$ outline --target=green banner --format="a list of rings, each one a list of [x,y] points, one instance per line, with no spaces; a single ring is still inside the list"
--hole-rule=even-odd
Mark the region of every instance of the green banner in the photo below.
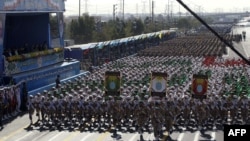
[[[120,94],[121,78],[121,73],[119,72],[106,72],[105,75],[105,80],[104,84],[105,88],[105,91],[107,95],[112,95],[119,96]]]

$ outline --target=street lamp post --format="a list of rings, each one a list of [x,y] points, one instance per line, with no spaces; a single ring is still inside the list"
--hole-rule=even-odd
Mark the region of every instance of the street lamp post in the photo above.
[[[80,15],[81,5],[81,0],[79,0],[79,19],[80,17],[81,13]]]

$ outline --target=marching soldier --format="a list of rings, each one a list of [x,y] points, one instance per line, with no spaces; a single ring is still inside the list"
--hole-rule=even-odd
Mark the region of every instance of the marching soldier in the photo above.
[[[248,120],[249,107],[248,102],[248,97],[245,95],[243,95],[240,100],[240,108],[242,119],[242,124],[244,125]]]
[[[145,125],[146,122],[147,124],[148,116],[148,112],[146,108],[146,106],[143,101],[140,101],[139,104],[139,106],[135,109],[136,113],[135,111],[136,117],[136,121],[138,126],[138,130],[140,135],[140,140],[142,141],[144,140],[143,138],[143,134],[142,136],[143,132],[143,128]]]
[[[162,114],[162,110],[163,111],[160,106],[160,103],[157,101],[156,101],[154,106],[152,110],[153,110],[152,112],[151,119],[154,132],[155,139],[158,141],[159,140],[162,133],[162,125],[164,118]]]
[[[129,97],[125,97],[124,99],[123,97],[123,100],[121,104],[121,106],[123,113],[123,125],[126,125],[129,121],[129,109],[130,111],[129,105],[130,107],[129,102],[130,98]]]
[[[181,105],[179,104],[179,100],[177,95],[176,94],[173,98],[172,103],[173,105],[172,106],[173,110],[172,108],[173,114],[174,119],[173,117],[174,125],[176,127],[178,127],[178,118],[180,114],[181,110],[181,106],[180,108]]]
[[[39,103],[39,107],[41,111],[42,124],[43,123],[45,123],[45,116],[47,109],[47,108],[46,104],[47,106],[46,102],[47,104],[45,96],[41,96],[41,101]]]
[[[57,110],[57,119],[60,120],[58,121],[62,123],[63,121],[63,116],[65,113],[65,107],[66,103],[62,94],[60,94],[58,99],[57,100],[56,108]]]
[[[90,96],[92,95],[88,96],[88,98],[86,102],[85,109],[86,109],[85,112],[85,123],[88,123],[89,124],[89,128],[91,128],[92,121],[93,111],[94,110],[93,105],[92,96]]]
[[[34,112],[34,100],[32,95],[30,95],[28,101],[27,106],[29,114],[30,124],[31,126],[33,123],[33,117],[32,116]]]
[[[208,102],[209,102],[208,106],[209,104],[209,113],[211,117],[211,119],[213,123],[214,125],[215,123],[218,118],[219,112],[219,107],[218,109],[219,104],[218,103],[219,97],[214,95],[212,95],[209,100]]]
[[[173,129],[173,121],[174,123],[173,118],[174,118],[173,115],[171,106],[172,106],[170,101],[167,100],[167,98],[165,98],[164,103],[165,101],[164,106],[164,114],[165,120],[164,118],[165,123],[165,127],[167,132],[169,133],[168,136],[169,137],[173,130],[172,127]]]
[[[67,102],[67,113],[66,111],[67,117],[68,119],[66,120],[70,121],[71,125],[72,123],[73,114],[72,116],[73,113],[73,104],[74,106],[73,96],[71,95],[69,95],[69,98]]]
[[[190,118],[191,118],[195,117],[196,109],[196,105],[195,101],[196,99],[191,98],[190,101],[190,111],[191,109],[190,114]],[[193,125],[195,124],[194,122]]]
[[[40,114],[41,110],[39,106],[40,100],[41,100],[40,97],[41,96],[40,93],[37,93],[37,94],[34,99],[34,106],[36,113],[37,118],[38,116],[38,121],[37,122],[41,121],[40,120]]]
[[[220,102],[218,103],[219,107],[220,118],[222,121],[222,123],[227,123],[228,114],[228,110],[227,106],[228,108],[227,98],[224,94],[221,99],[217,102]]]
[[[99,129],[102,125],[102,121],[101,123],[102,116],[104,112],[104,110],[102,106],[103,100],[101,96],[99,96],[97,97],[96,106],[96,114],[97,112],[96,117],[97,115],[96,119],[98,120],[98,127]]]
[[[114,130],[114,135],[113,133],[114,137],[119,137],[117,134],[116,127],[117,129],[117,125],[119,125],[121,117],[120,115],[121,109],[120,104],[120,100],[115,100],[117,101],[113,101],[112,107],[111,111],[112,109],[112,115]]]
[[[55,121],[55,112],[56,114],[55,100],[54,96],[51,96],[48,100],[48,112],[49,114],[48,117],[50,121],[51,119],[52,125]]]
[[[228,111],[230,111],[231,124],[235,122],[236,118],[235,120],[238,111],[237,102],[238,104],[238,99],[236,95],[232,95],[228,97],[228,102],[227,100],[228,104]]]
[[[184,125],[187,126],[190,118],[190,111],[191,113],[190,106],[190,98],[186,95],[185,95],[183,100],[183,104],[181,110],[182,108],[183,114],[183,116],[185,123]]]
[[[83,95],[80,95],[80,101],[79,99],[77,107],[78,111],[78,120],[81,125],[83,124],[83,119],[84,115],[85,107],[84,108],[85,103]]]
[[[205,123],[206,119],[206,113],[205,104],[203,99],[198,99],[197,101],[196,110],[197,114],[196,114],[198,126],[199,129],[202,129]]]

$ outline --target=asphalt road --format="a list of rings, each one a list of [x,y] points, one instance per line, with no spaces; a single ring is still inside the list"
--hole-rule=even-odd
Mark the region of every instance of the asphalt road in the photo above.
[[[238,43],[234,42],[233,45],[237,51],[241,53],[244,57],[249,58],[250,56],[250,27],[236,27],[232,29],[233,33],[236,34],[242,34],[242,31],[246,31],[246,40]],[[237,54],[228,47],[228,54],[223,56],[224,58],[229,59],[236,58],[240,58]]]
[[[96,129],[88,130],[83,130],[76,127],[68,128],[68,127],[60,129],[53,128],[51,129],[41,128],[41,126],[33,126],[29,128],[29,123],[28,114],[24,114],[16,117],[11,120],[5,121],[4,128],[0,132],[0,141],[137,141],[141,138],[137,131],[123,129],[117,132],[121,137],[120,139],[113,138],[111,130],[105,129],[101,131]],[[170,135],[172,140],[183,141],[223,141],[223,130],[216,130],[216,128],[212,129],[206,130],[203,134],[195,128],[192,130],[181,127],[180,130],[176,130]],[[143,135],[145,141],[152,141],[155,139],[152,132],[145,131]],[[166,135],[168,133],[163,133]]]
[[[101,131],[94,129],[90,131],[88,130],[84,130],[77,128],[64,128],[60,130],[56,129],[41,129],[40,126],[35,126],[28,129],[29,123],[28,114],[23,114],[5,122],[4,128],[0,130],[0,141],[117,141],[137,141],[141,138],[137,131],[130,131],[130,132],[125,129],[117,131],[121,138],[117,139],[112,137],[112,133],[110,129],[104,129]],[[181,127],[182,131],[176,130],[170,135],[172,140],[181,141],[223,141],[224,134],[222,130],[218,130],[214,127],[213,129],[206,130],[203,135],[198,129],[191,130]],[[250,27],[243,27],[239,28],[232,29],[234,30],[234,34],[238,33],[240,34],[244,30],[247,32],[246,40],[239,43],[234,43],[235,48],[247,58],[250,58]],[[146,131],[143,135],[145,141],[152,141],[155,139],[153,133]],[[239,58],[237,54],[235,54],[230,48],[228,55],[222,56],[225,58]]]

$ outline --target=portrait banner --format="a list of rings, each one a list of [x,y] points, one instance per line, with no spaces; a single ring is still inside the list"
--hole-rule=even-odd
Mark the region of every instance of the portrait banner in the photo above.
[[[151,85],[150,89],[151,93],[151,96],[155,96],[164,97],[166,96],[167,84],[167,73],[153,72],[151,74]]]
[[[197,74],[193,75],[192,86],[192,96],[195,98],[206,98],[206,94],[208,87],[208,76],[206,75],[195,75]]]
[[[105,82],[104,80],[105,94],[107,95],[116,96],[120,96],[121,90],[120,91],[121,83],[121,73],[119,72],[112,72],[109,71],[105,72]]]

